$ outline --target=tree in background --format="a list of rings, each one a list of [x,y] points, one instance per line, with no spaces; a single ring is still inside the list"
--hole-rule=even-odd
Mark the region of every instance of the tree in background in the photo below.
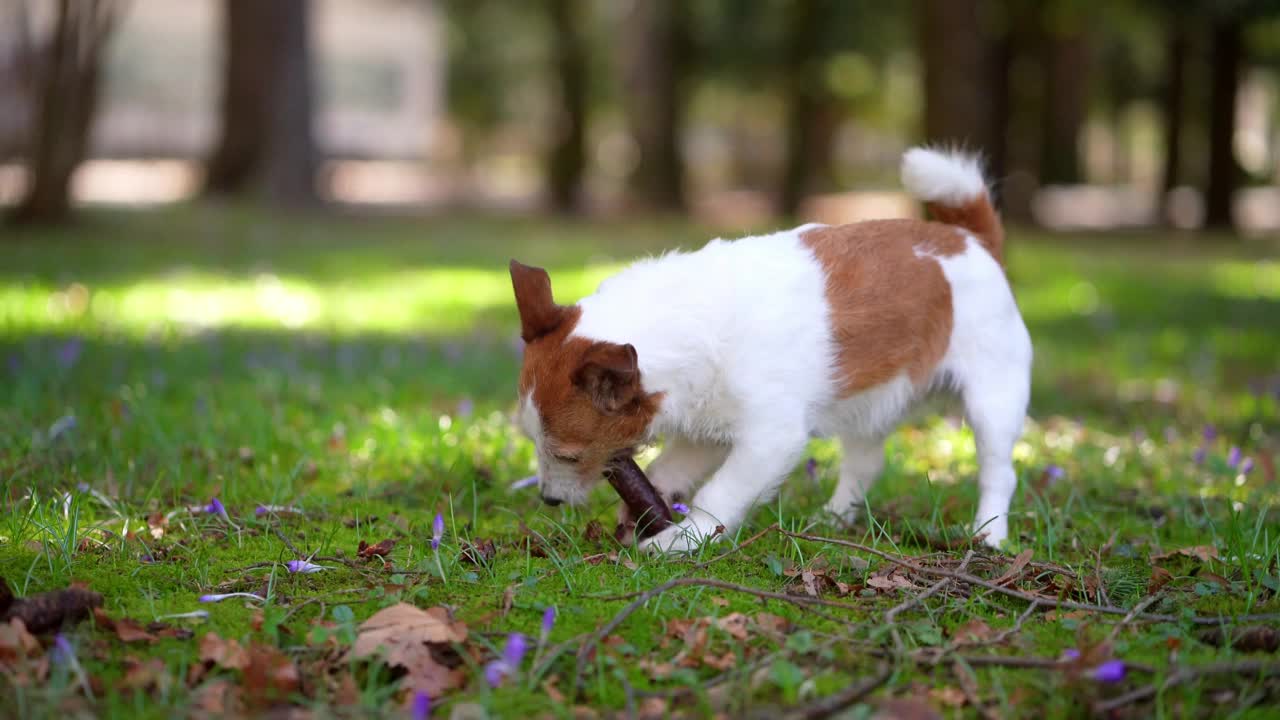
[[[626,105],[629,125],[639,149],[639,160],[631,179],[631,189],[640,206],[649,210],[679,212],[685,210],[685,170],[681,147],[681,138],[693,61],[693,51],[689,16],[681,0],[638,0],[624,18],[623,36],[625,77],[623,98]]]
[[[959,146],[991,156],[1001,140],[993,131],[992,102],[988,93],[993,67],[991,32],[984,24],[982,0],[920,0],[917,6],[919,27],[918,46],[923,63],[923,81],[924,95],[923,128],[926,142]]]
[[[840,27],[833,16],[837,0],[796,0],[789,6],[787,19],[788,35],[782,61],[782,93],[787,112],[785,128],[785,164],[777,198],[777,211],[784,216],[794,216],[813,183],[830,179],[830,158],[840,114],[825,75],[826,63],[831,53],[830,43],[824,42],[827,28]]]
[[[36,55],[35,90],[38,94],[33,105],[33,116],[28,126],[27,153],[28,182],[25,193],[9,217],[15,222],[51,222],[65,219],[70,211],[71,177],[86,155],[101,88],[105,50],[123,14],[123,4],[115,0],[58,0],[52,37]]]
[[[1241,69],[1244,61],[1243,24],[1240,15],[1232,13],[1222,13],[1212,21],[1211,48],[1209,146],[1208,176],[1205,192],[1205,226],[1211,228],[1228,228],[1233,226],[1232,201],[1243,175],[1235,155],[1234,143],[1237,98],[1239,90]]]
[[[220,136],[207,167],[205,190],[209,195],[257,195],[279,206],[304,207],[320,202],[316,184],[318,157],[313,127],[314,103],[309,0],[225,0],[223,4],[223,85],[220,107]]]
[[[1056,0],[1043,4],[1041,12],[1042,46],[1042,97],[1039,175],[1041,184],[1073,184],[1081,181],[1079,142],[1088,108],[1092,60],[1088,27],[1090,6],[1076,0]]]
[[[554,75],[558,83],[551,133],[551,147],[548,153],[546,171],[550,208],[556,213],[575,214],[581,211],[582,182],[585,175],[587,159],[586,136],[588,116],[588,60],[587,43],[584,37],[584,5],[578,0],[546,0],[553,38],[552,50]]]

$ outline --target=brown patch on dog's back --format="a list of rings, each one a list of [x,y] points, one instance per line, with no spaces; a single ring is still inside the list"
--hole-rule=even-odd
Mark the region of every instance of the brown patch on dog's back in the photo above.
[[[812,249],[826,271],[831,326],[838,353],[842,398],[889,381],[904,371],[916,385],[927,381],[948,348],[953,322],[952,290],[938,262],[930,256],[944,257],[964,253],[967,244],[957,228],[939,223],[893,218],[806,230],[801,239]]]

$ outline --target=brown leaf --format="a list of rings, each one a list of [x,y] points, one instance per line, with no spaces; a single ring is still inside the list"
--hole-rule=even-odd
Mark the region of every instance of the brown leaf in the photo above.
[[[551,700],[557,704],[563,704],[565,699],[564,695],[556,686],[559,680],[559,676],[557,675],[544,680],[541,686]]]
[[[941,720],[941,716],[928,703],[916,698],[892,698],[878,702],[876,712],[871,716],[872,720]]]
[[[408,672],[402,682],[403,686],[437,696],[448,690],[462,685],[466,678],[465,669],[453,667],[440,659],[450,643],[466,641],[468,628],[462,623],[452,619],[445,608],[434,607],[425,611],[406,603],[399,603],[380,611],[361,624],[355,643],[349,652],[348,657],[361,658],[378,655],[389,665],[403,668]]]
[[[733,667],[737,664],[737,657],[732,650],[727,650],[723,654],[718,656],[712,653],[705,653],[702,657],[702,661],[703,665],[719,670],[723,671]]]
[[[790,626],[790,622],[784,618],[773,614],[761,612],[756,614],[753,619],[758,627],[766,633],[779,634],[785,633]]]
[[[929,690],[929,694],[931,698],[943,705],[954,708],[963,707],[967,702],[965,694],[961,689],[951,686],[943,686]]]
[[[1201,571],[1197,576],[1205,580],[1213,582],[1219,585],[1226,590],[1229,590],[1233,587],[1231,581],[1224,577],[1215,573],[1208,571]]]
[[[37,639],[27,631],[25,625],[21,619],[13,618],[9,622],[0,624],[0,667],[4,667],[22,659],[33,657],[41,653],[41,647]]]
[[[747,628],[748,620],[747,616],[741,613],[735,612],[716,620],[716,623],[719,628],[737,639],[744,641],[748,639],[748,633]]]
[[[117,620],[110,618],[101,607],[93,609],[93,616],[96,625],[116,634],[119,640],[126,643],[137,642],[157,643],[156,636],[148,632],[137,622],[128,618],[121,618]]]
[[[168,686],[171,680],[164,661],[158,658],[154,658],[144,661],[134,657],[125,658],[125,673],[120,682],[121,687],[134,690],[150,690],[154,688],[164,688]]]
[[[1150,560],[1154,562],[1178,555],[1197,558],[1203,562],[1207,562],[1211,560],[1219,557],[1216,547],[1208,545],[1188,547],[1152,556]]]
[[[585,527],[583,536],[586,541],[593,542],[600,541],[605,535],[605,530],[602,524],[598,521],[593,519]]]
[[[464,543],[458,558],[459,562],[475,565],[487,565],[496,557],[497,551],[496,547],[492,540],[482,539],[477,539],[472,543]]]
[[[998,585],[1003,585],[1019,577],[1032,558],[1033,554],[1033,549],[1026,549],[1015,557],[1007,571],[999,578],[994,583]]]
[[[211,662],[222,668],[237,670],[242,670],[248,667],[250,659],[246,650],[235,639],[225,639],[209,631],[202,639],[200,645],[200,658],[202,662]]]
[[[192,694],[192,704],[195,709],[194,716],[198,718],[211,718],[238,717],[242,715],[243,701],[242,691],[239,686],[226,679],[216,679],[196,689]]]
[[[992,638],[993,632],[992,628],[986,623],[979,619],[974,619],[956,629],[952,637],[956,642],[968,644],[973,644],[985,642]]]
[[[298,670],[292,659],[273,646],[255,644],[248,650],[249,662],[243,673],[243,685],[251,704],[258,706],[270,705],[274,701],[283,701],[300,689],[300,678]]]
[[[711,598],[710,602],[718,607],[727,607],[730,603],[728,599],[723,597],[716,596]]]
[[[389,555],[396,544],[395,540],[388,538],[374,545],[370,545],[361,539],[357,553],[359,557],[369,559],[376,557],[385,557]]]
[[[164,513],[158,511],[147,517],[147,524],[152,538],[158,540],[164,536],[168,523],[168,519]]]
[[[1153,566],[1151,576],[1147,588],[1147,596],[1151,595],[1159,591],[1166,585],[1173,580],[1172,574],[1167,570],[1158,566]]]
[[[1254,625],[1229,630],[1219,627],[1206,628],[1197,634],[1197,640],[1216,647],[1229,647],[1240,652],[1259,652],[1274,653],[1280,650],[1280,629],[1268,626]]]

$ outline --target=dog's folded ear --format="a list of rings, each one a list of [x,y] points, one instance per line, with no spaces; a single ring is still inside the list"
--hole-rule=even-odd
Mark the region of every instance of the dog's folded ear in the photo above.
[[[616,414],[632,404],[642,393],[636,349],[631,345],[606,342],[597,342],[588,349],[572,375],[573,382],[576,387],[589,395],[598,409],[604,414]]]
[[[517,308],[521,319],[521,337],[527,343],[556,329],[563,320],[567,310],[554,302],[549,274],[543,269],[524,265],[513,259],[509,266]]]

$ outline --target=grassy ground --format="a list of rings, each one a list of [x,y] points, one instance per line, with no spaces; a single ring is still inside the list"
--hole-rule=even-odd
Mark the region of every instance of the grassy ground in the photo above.
[[[136,214],[95,213],[73,229],[6,234],[0,252],[0,573],[19,597],[81,583],[101,594],[108,618],[165,623],[137,636],[128,623],[84,622],[63,631],[72,651],[20,650],[13,629],[0,633],[0,716],[162,717],[266,712],[271,689],[318,716],[409,713],[406,687],[432,690],[434,716],[569,716],[586,711],[777,717],[781,705],[823,716],[822,700],[864,681],[875,688],[843,709],[849,718],[889,711],[888,700],[921,702],[945,717],[1077,717],[1119,697],[1117,717],[1266,717],[1277,696],[1273,630],[1231,647],[1208,622],[1225,615],[1280,613],[1280,520],[1275,469],[1280,411],[1280,265],[1261,249],[1198,246],[1183,238],[1012,236],[1011,276],[1038,350],[1032,416],[1016,454],[1021,481],[1006,554],[974,553],[961,578],[949,580],[969,548],[962,531],[976,500],[972,438],[946,405],[904,428],[888,443],[886,475],[871,493],[872,519],[848,530],[814,520],[834,481],[838,450],[819,441],[776,502],[758,509],[738,540],[778,524],[740,552],[716,560],[729,542],[704,550],[702,565],[641,557],[611,541],[616,498],[603,486],[586,509],[544,508],[533,491],[509,486],[534,470],[531,448],[509,422],[518,357],[506,259],[548,266],[562,301],[584,295],[615,265],[643,252],[702,243],[708,232],[682,224],[567,224],[515,219],[276,219],[232,208],[193,207]],[[452,645],[416,646],[411,674],[343,656],[370,615],[397,602],[450,609],[468,633]],[[515,631],[530,639],[516,672],[491,688],[484,671]],[[685,584],[658,594],[611,627],[629,601],[606,597],[647,590],[677,578],[713,579],[739,587]],[[913,559],[911,570],[866,550],[795,537],[781,531],[833,537]],[[1165,619],[1053,607],[1060,600],[1159,615]],[[1090,674],[1107,657],[1129,663],[1118,683]],[[1209,673],[1180,673],[1181,668],[1236,662],[1273,663]],[[359,546],[395,540],[385,560],[358,558]],[[1169,681],[1169,688],[1130,702],[1120,695]],[[326,570],[289,573],[300,552]],[[260,594],[203,604],[200,596],[229,591]],[[395,643],[425,631],[421,625],[395,625]],[[444,520],[438,553],[430,546],[436,514]],[[1086,650],[1084,661],[1056,663],[1071,648]],[[255,513],[268,504],[302,511]],[[208,618],[168,618],[203,609]],[[1000,581],[1004,594],[973,581]],[[204,512],[216,497],[226,513]]]

